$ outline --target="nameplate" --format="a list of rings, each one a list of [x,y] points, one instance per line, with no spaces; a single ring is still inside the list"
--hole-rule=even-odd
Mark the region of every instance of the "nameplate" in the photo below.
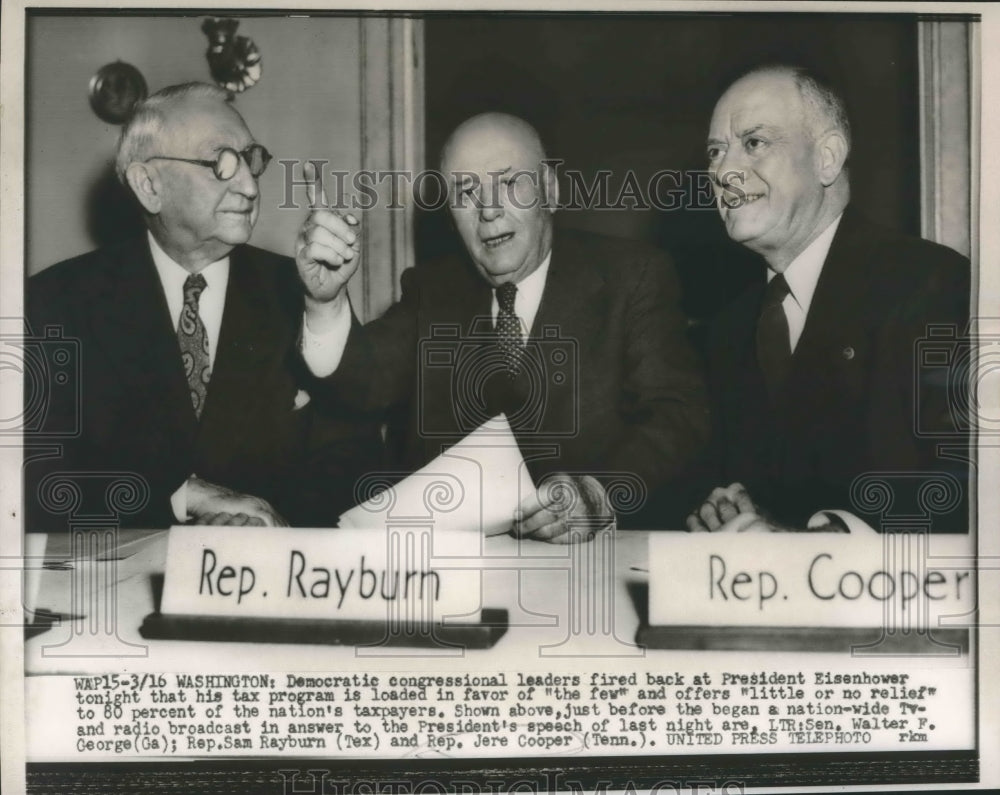
[[[166,615],[371,621],[429,625],[450,620],[479,621],[481,605],[481,575],[476,569],[447,568],[448,555],[465,554],[469,534],[411,528],[387,532],[385,528],[324,530],[258,527],[173,527],[169,533],[161,613]]]
[[[650,534],[649,561],[649,623],[653,626],[912,628],[964,627],[971,624],[975,600],[974,546],[968,537],[913,534],[850,536],[836,533],[700,534],[667,532]]]

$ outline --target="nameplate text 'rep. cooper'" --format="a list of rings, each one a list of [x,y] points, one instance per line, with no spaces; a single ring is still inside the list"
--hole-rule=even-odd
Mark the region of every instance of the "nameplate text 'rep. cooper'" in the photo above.
[[[414,623],[436,623],[450,620],[479,621],[481,605],[481,577],[478,569],[447,567],[449,556],[466,556],[470,534],[416,528],[388,531],[384,529],[302,529],[259,527],[180,527],[170,529],[161,612],[167,615],[387,621]]]
[[[860,536],[832,533],[704,533],[661,532],[649,535],[649,623],[654,626],[884,627],[888,624],[914,629],[969,625],[976,602],[975,549],[968,537],[918,534],[870,535]]]

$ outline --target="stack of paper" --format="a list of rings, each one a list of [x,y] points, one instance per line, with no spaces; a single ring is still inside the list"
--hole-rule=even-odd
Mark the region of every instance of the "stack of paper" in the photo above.
[[[486,423],[421,469],[341,516],[339,527],[381,527],[392,524],[411,524],[427,522],[435,529],[460,530],[491,535],[507,532],[511,526],[516,509],[524,498],[534,493],[535,488],[507,419],[502,414]]]

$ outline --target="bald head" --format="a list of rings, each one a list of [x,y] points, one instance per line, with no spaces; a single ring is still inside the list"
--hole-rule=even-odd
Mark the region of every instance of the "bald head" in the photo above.
[[[517,153],[525,159],[538,163],[545,161],[545,152],[539,134],[529,123],[518,117],[509,114],[494,112],[489,112],[474,116],[462,123],[451,133],[442,149],[441,160],[441,171],[448,172],[449,159],[467,159],[471,153],[474,158],[479,152],[492,147],[500,147]]]
[[[451,135],[442,150],[441,168],[451,193],[450,209],[453,221],[477,270],[493,287],[505,282],[516,283],[535,271],[552,249],[552,214],[558,202],[558,187],[554,170],[545,163],[545,152],[537,131],[523,119],[502,113],[484,113],[464,121]]]
[[[474,181],[484,185],[494,176],[501,173],[518,174],[529,172],[544,191],[544,179],[541,172],[547,168],[545,151],[538,132],[526,121],[510,114],[491,112],[474,116],[462,123],[451,133],[442,149],[441,169],[447,181],[460,183]],[[497,197],[493,193],[491,202],[496,205]]]
[[[795,86],[797,93],[803,120],[809,133],[816,139],[826,132],[832,130],[837,131],[845,140],[849,150],[851,143],[851,129],[845,101],[838,92],[818,75],[803,67],[781,64],[776,64],[756,68],[734,82],[729,89],[738,88],[742,82],[771,78],[775,81]]]

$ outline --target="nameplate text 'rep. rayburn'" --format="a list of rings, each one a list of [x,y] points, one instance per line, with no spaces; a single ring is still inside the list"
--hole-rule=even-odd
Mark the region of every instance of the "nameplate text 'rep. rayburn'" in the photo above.
[[[697,534],[667,532],[650,534],[649,619],[652,626],[883,627],[890,612],[896,623],[925,628],[948,626],[947,616],[967,616],[975,607],[974,546],[968,537],[912,534],[854,536],[835,533],[739,533]]]
[[[447,567],[448,556],[468,554],[469,534],[410,528],[388,532],[384,529],[345,529],[321,530],[261,527],[183,527],[170,529],[161,613],[174,615],[388,621],[435,623],[447,619],[479,620],[481,606],[480,571]]]

